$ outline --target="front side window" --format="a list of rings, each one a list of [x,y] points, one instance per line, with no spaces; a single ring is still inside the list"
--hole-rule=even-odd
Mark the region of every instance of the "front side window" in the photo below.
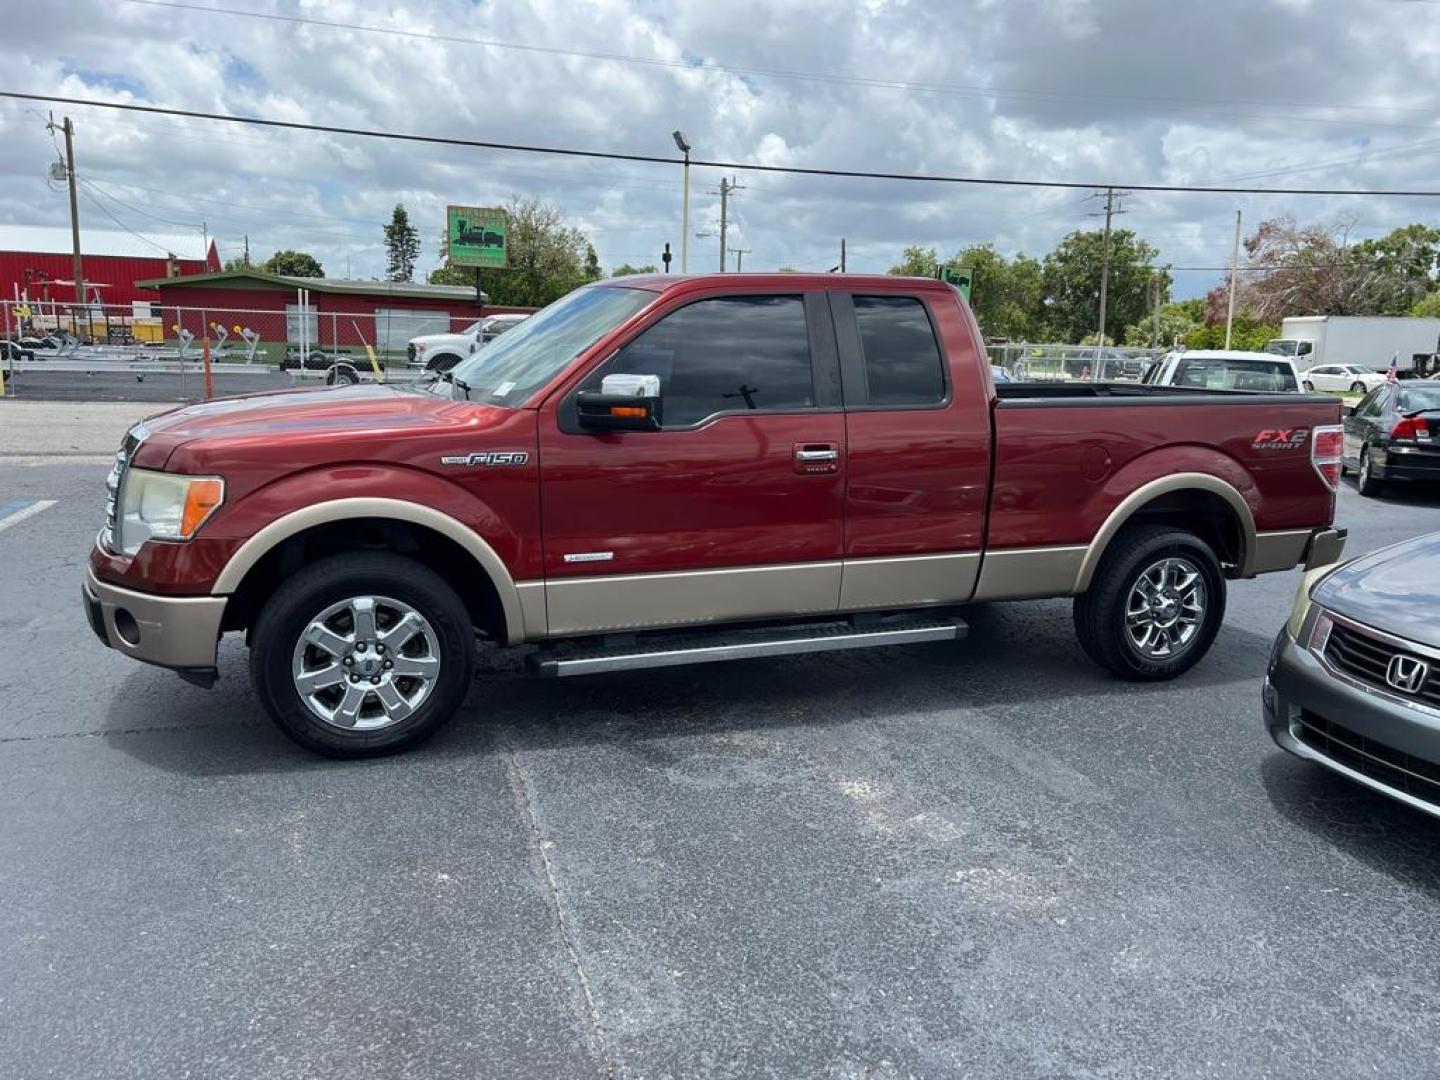
[[[804,304],[800,295],[724,297],[699,301],[672,312],[622,348],[615,358],[588,379],[584,389],[598,389],[605,374],[641,374],[659,376],[663,425],[667,428],[691,426],[719,413],[754,411],[790,411],[816,406]]]
[[[946,398],[943,363],[935,334],[923,304],[914,297],[878,296],[854,296],[853,306],[862,349],[870,405],[889,406],[918,406],[938,404]]]
[[[1384,399],[1388,396],[1388,388],[1383,386],[1374,391],[1365,399],[1361,403],[1355,411],[1355,415],[1365,417],[1377,416],[1381,411]]]

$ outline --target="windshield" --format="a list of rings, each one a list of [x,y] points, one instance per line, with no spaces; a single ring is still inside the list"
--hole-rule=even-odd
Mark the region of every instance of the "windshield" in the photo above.
[[[1400,412],[1405,413],[1440,410],[1440,384],[1431,386],[1402,388],[1400,392],[1398,408]]]
[[[576,290],[523,321],[451,370],[456,386],[468,387],[468,399],[513,408],[541,387],[573,359],[608,332],[656,299],[656,294],[647,290],[610,286],[592,286]]]

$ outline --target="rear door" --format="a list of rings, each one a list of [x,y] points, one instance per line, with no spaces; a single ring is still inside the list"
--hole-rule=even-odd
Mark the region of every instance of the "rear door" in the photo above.
[[[1386,384],[1377,388],[1364,398],[1348,417],[1343,419],[1343,455],[1346,460],[1358,463],[1361,447],[1372,441],[1380,430],[1380,420],[1393,391],[1393,385]]]
[[[830,313],[823,293],[748,293],[738,289],[688,297],[662,312],[620,349],[541,411],[540,446],[548,624],[552,637],[622,629],[834,612],[839,601],[844,529],[845,429]],[[663,430],[587,434],[576,423],[574,397],[579,390],[597,389],[607,374],[657,375],[661,384]]]
[[[909,606],[966,600],[973,590],[983,544],[990,457],[990,385],[982,373],[986,368],[957,295],[950,291],[876,290],[831,292],[845,397],[848,456],[846,562],[841,607],[848,610]]]

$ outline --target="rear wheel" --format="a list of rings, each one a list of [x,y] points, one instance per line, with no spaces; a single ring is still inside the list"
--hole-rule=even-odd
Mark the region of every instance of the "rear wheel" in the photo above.
[[[1360,451],[1357,475],[1357,490],[1360,495],[1366,497],[1377,497],[1383,492],[1383,482],[1374,476],[1370,453],[1370,449],[1367,445],[1362,447]]]
[[[1307,380],[1302,384],[1306,393],[1315,393],[1315,387],[1312,381]]]
[[[1074,620],[1081,647],[1093,660],[1125,679],[1152,681],[1172,678],[1189,669],[1205,655],[1217,634],[1224,612],[1227,590],[1217,557],[1205,542],[1190,532],[1159,524],[1132,526],[1115,539],[1102,559],[1088,591],[1074,600]]]
[[[1352,393],[1362,394],[1366,393],[1366,386],[1364,382],[1356,380],[1350,387]]]
[[[305,747],[333,757],[362,757],[409,749],[431,736],[459,710],[472,679],[475,652],[472,627],[464,604],[444,580],[427,567],[408,558],[382,552],[356,552],[322,559],[288,578],[263,609],[253,629],[250,668],[256,692],[271,717],[287,735]]]

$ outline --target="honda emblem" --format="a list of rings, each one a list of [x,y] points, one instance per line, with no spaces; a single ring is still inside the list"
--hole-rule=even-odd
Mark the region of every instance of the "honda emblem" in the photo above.
[[[1420,659],[1403,654],[1397,654],[1391,658],[1386,674],[1386,681],[1394,688],[1406,693],[1417,693],[1425,683],[1429,673],[1429,665]]]

